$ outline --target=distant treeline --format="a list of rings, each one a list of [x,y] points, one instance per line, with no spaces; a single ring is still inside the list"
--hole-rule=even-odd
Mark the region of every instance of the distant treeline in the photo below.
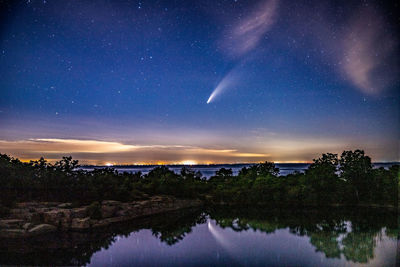
[[[311,206],[340,204],[345,205],[388,205],[397,207],[400,165],[394,165],[387,170],[383,168],[373,169],[370,157],[366,156],[362,150],[344,151],[339,158],[337,154],[326,153],[314,161],[303,174],[298,172],[284,176],[279,176],[279,170],[271,161],[247,167],[243,167],[238,174],[234,176],[231,169],[220,168],[209,180],[204,179],[200,172],[196,172],[187,167],[183,167],[179,175],[165,166],[154,167],[148,174],[120,172],[112,168],[97,169],[90,171],[79,169],[78,161],[66,156],[54,164],[48,163],[44,158],[26,163],[4,154],[0,154],[0,201],[3,206],[9,206],[18,201],[55,201],[72,202],[78,205],[109,199],[124,201],[143,199],[153,195],[167,194],[180,198],[199,198],[210,204],[271,205]]]

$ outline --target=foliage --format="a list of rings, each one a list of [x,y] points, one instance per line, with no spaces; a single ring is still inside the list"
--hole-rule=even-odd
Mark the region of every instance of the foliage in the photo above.
[[[375,204],[396,206],[398,198],[399,178],[400,169],[397,164],[388,169],[380,168],[375,170],[372,166],[371,159],[361,150],[344,151],[339,159],[337,154],[326,153],[314,160],[304,174],[298,172],[284,176],[279,176],[279,170],[271,161],[242,168],[238,175],[233,175],[232,169],[221,168],[210,180],[203,179],[201,174],[188,167],[183,167],[179,174],[172,171],[166,166],[156,167],[147,174],[137,173],[119,172],[112,168],[98,168],[91,171],[85,171],[79,168],[78,161],[68,156],[53,164],[48,162],[43,158],[27,163],[0,153],[0,204],[9,207],[17,201],[64,201],[73,202],[77,204],[86,204],[107,199],[123,201],[130,201],[144,199],[149,196],[163,194],[170,195],[180,198],[198,198],[207,200],[211,204],[217,204],[221,203],[246,205],[255,204],[276,206],[286,205],[290,206],[341,205]]]

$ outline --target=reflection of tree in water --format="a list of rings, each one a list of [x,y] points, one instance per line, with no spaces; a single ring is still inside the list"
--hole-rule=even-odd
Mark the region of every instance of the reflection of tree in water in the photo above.
[[[337,234],[333,232],[319,232],[315,233],[312,233],[310,237],[310,243],[314,246],[315,246],[317,252],[323,252],[327,258],[340,258],[341,252],[338,242],[337,243],[338,234]]]
[[[355,262],[366,263],[374,257],[374,249],[376,245],[375,239],[377,234],[376,232],[351,232],[344,238],[342,242],[343,246],[343,250],[342,251],[346,259],[350,260]]]
[[[173,245],[183,239],[187,233],[191,232],[191,228],[197,224],[205,222],[205,216],[202,211],[193,209],[187,209],[135,220],[135,222],[118,224],[102,229],[97,229],[91,232],[84,232],[60,233],[55,235],[43,236],[21,240],[15,239],[0,242],[0,265],[4,264],[9,265],[48,265],[79,266],[88,264],[93,254],[102,249],[108,249],[116,240],[117,236],[122,236],[127,237],[133,233],[143,229],[151,229],[153,234],[169,245]]]
[[[311,244],[315,247],[316,251],[324,253],[327,258],[338,258],[342,255],[348,260],[363,263],[367,262],[374,257],[374,249],[376,245],[376,238],[382,233],[382,229],[386,227],[386,234],[391,238],[396,239],[398,234],[396,214],[373,211],[363,212],[348,212],[332,209],[328,212],[304,211],[290,211],[284,210],[263,212],[258,209],[239,210],[231,208],[209,209],[206,213],[200,210],[190,209],[139,219],[134,222],[115,225],[106,229],[83,233],[64,233],[47,237],[43,235],[33,239],[27,239],[23,241],[11,240],[7,242],[0,242],[0,264],[21,265],[87,265],[94,253],[102,249],[106,249],[114,243],[117,236],[127,236],[142,229],[150,229],[155,236],[168,245],[173,245],[184,239],[196,224],[202,224],[206,222],[207,214],[222,228],[228,228],[238,231],[257,230],[267,234],[272,233],[279,229],[288,229],[292,234],[309,237]]]
[[[324,253],[327,258],[340,258],[342,254],[346,260],[362,263],[366,263],[374,257],[374,251],[376,244],[376,239],[381,236],[384,227],[389,238],[397,238],[398,232],[396,221],[396,215],[392,213],[377,211],[373,212],[360,210],[356,212],[336,210],[327,212],[315,211],[300,212],[276,211],[261,212],[258,210],[227,210],[222,209],[210,211],[210,216],[215,219],[218,225],[223,228],[229,227],[236,231],[241,231],[251,229],[267,233],[273,233],[275,230],[288,228],[291,233],[300,236],[309,236],[311,244],[315,247],[316,251]]]
[[[153,235],[160,239],[160,241],[164,242],[169,245],[173,245],[177,243],[182,240],[187,234],[191,232],[193,227],[197,224],[202,224],[206,222],[206,215],[203,213],[197,213],[195,214],[191,213],[184,216],[180,215],[181,216],[172,216],[167,220],[161,220],[158,222],[154,223],[151,227]]]

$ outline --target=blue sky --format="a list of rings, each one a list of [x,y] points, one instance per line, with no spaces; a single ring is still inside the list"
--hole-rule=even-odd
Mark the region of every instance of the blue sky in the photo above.
[[[376,161],[399,161],[399,120],[398,39],[394,8],[371,1],[288,1],[282,0],[242,1],[38,1],[14,1],[3,8],[0,49],[0,84],[1,88],[0,109],[0,152],[30,160],[42,156],[53,160],[69,154],[86,163],[177,163],[188,160],[200,163],[221,162],[308,161],[324,152],[340,152],[346,149],[362,148]]]

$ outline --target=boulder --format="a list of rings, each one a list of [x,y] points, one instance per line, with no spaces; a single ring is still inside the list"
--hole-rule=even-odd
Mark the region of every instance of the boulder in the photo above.
[[[61,204],[60,204],[56,207],[61,208],[71,208],[72,207],[72,203],[63,203]]]
[[[68,228],[71,222],[71,211],[67,209],[53,209],[55,210],[48,211],[43,213],[43,222],[63,228]]]
[[[80,229],[85,229],[90,228],[90,218],[88,217],[84,218],[76,218],[72,219],[71,225],[71,229],[79,230]]]
[[[44,212],[40,211],[36,211],[38,212],[32,214],[31,218],[31,222],[35,224],[41,224],[39,223],[43,222]]]
[[[117,201],[109,200],[105,200],[107,201],[102,201],[101,208],[102,217],[105,218],[113,217],[116,213],[116,212],[122,208],[121,206],[121,202]]]
[[[83,218],[87,217],[87,207],[80,207],[82,208],[77,208],[71,209],[71,217],[74,218]]]
[[[24,222],[24,220],[20,219],[6,219],[4,220],[0,220],[0,228],[20,228]]]
[[[104,205],[119,206],[121,205],[121,202],[120,201],[110,200],[103,200],[101,204]]]
[[[1,229],[0,231],[0,235],[1,237],[14,238],[21,237],[25,236],[26,233],[25,230],[19,229]]]
[[[62,203],[59,202],[43,202],[39,203],[43,206],[48,207],[55,207],[59,205],[60,204]]]
[[[33,224],[31,223],[26,223],[21,227],[26,231],[33,227]]]
[[[26,220],[30,220],[32,215],[28,208],[17,208],[13,209],[10,209],[10,213],[9,216],[13,218],[21,219]]]
[[[19,202],[21,203],[16,203],[16,207],[22,209],[24,209],[39,208],[44,206],[39,202]]]
[[[41,224],[39,225],[38,225],[29,230],[28,233],[32,235],[48,233],[53,232],[54,232],[58,229],[55,226],[47,224]]]
[[[116,212],[116,216],[127,216],[128,214],[127,210],[124,208]]]

